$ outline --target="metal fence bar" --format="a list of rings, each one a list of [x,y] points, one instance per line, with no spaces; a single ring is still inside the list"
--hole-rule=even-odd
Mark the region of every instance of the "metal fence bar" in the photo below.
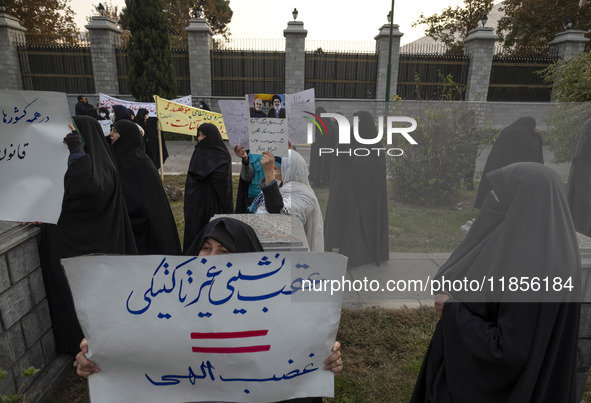
[[[306,52],[305,71],[305,88],[314,88],[316,96],[320,98],[344,98],[371,99],[375,98],[378,59],[377,55],[368,53],[346,53],[326,52],[317,50],[313,52]]]
[[[191,94],[190,77],[190,73],[189,54],[187,49],[173,49],[172,52],[172,62],[175,70],[175,74],[177,85],[177,95],[182,96],[189,95]]]
[[[320,51],[326,53],[338,53],[361,54],[361,53],[368,54],[376,54],[376,41],[341,41],[319,40],[314,40],[306,39],[305,44],[305,48],[306,52],[315,52]]]
[[[242,96],[249,93],[283,93],[285,89],[285,52],[273,51],[256,51],[219,49],[211,51],[212,79],[212,91],[215,96]]]
[[[469,57],[459,54],[438,54],[432,53],[426,54],[406,53],[400,55],[397,90],[398,94],[402,99],[417,100],[437,100],[451,96],[455,100],[464,100],[469,64]],[[446,81],[449,76],[451,82]]]
[[[268,51],[272,52],[285,51],[285,38],[232,38],[226,39],[216,35],[213,42],[214,50],[241,51]]]
[[[540,102],[549,102],[551,97],[551,85],[544,82],[540,72],[558,60],[558,58],[545,56],[532,57],[524,57],[496,55],[493,59],[490,82],[487,99],[489,101],[493,101],[517,102],[521,101]]]
[[[451,55],[462,56],[463,54],[459,53],[453,49],[442,44],[420,43],[412,43],[401,46],[400,51],[400,55]]]
[[[93,76],[92,59],[89,47],[76,45],[50,43],[44,44],[38,43],[34,44],[25,44],[17,46],[24,90],[55,91],[70,93],[94,93],[95,89]]]

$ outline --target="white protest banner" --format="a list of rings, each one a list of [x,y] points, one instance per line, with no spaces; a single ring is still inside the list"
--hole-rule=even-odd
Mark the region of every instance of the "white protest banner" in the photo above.
[[[201,257],[165,256],[86,256],[62,260],[71,288],[79,320],[89,345],[89,356],[101,370],[89,378],[90,396],[93,403],[219,401],[246,402],[278,401],[290,398],[312,396],[333,396],[333,373],[322,369],[324,361],[330,354],[339,324],[342,298],[341,292],[319,296],[320,292],[300,290],[305,279],[342,281],[346,272],[346,257],[332,253],[258,252]]]
[[[292,144],[307,144],[307,128],[309,120],[306,119],[305,111],[315,112],[315,96],[314,87],[297,93],[286,95],[286,101],[287,117],[289,124],[289,138]]]
[[[249,119],[245,109],[243,100],[219,100],[218,105],[222,114],[224,123],[227,131],[227,135],[231,146],[233,147],[237,145],[244,147],[246,150],[249,146],[248,141],[248,127]]]
[[[62,142],[64,137],[70,132],[68,125],[71,121],[67,100],[64,93],[23,91],[0,91],[0,108],[2,115],[0,122],[0,203],[0,220],[23,222],[39,221],[56,224],[60,214],[64,190],[63,180],[67,167],[68,149]]]
[[[285,95],[281,94],[245,94],[246,106],[245,111],[250,115],[248,127],[249,141],[249,149],[251,154],[261,154],[265,151],[271,152],[275,156],[279,156],[283,157],[288,155],[288,121],[285,114],[285,108],[283,108]],[[272,114],[275,109],[266,107],[256,109],[258,105],[273,105],[273,98],[280,96],[280,105],[281,117],[276,117]],[[251,109],[250,105],[255,105]]]
[[[99,93],[99,107],[104,107],[108,109],[111,114],[113,105],[121,105],[129,109],[133,110],[136,115],[138,110],[142,108],[148,110],[149,113],[148,116],[153,117],[157,117],[156,111],[156,107],[155,103],[129,101],[118,99],[102,93]],[[191,94],[183,97],[172,100],[174,102],[189,106],[192,106],[192,101]]]

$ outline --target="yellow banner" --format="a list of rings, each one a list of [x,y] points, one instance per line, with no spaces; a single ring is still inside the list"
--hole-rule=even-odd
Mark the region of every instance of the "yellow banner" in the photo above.
[[[197,128],[203,123],[212,123],[218,128],[223,139],[227,140],[227,132],[223,121],[222,114],[204,110],[167,100],[159,97],[155,94],[156,111],[161,127],[162,131],[184,134],[188,135],[197,136]]]

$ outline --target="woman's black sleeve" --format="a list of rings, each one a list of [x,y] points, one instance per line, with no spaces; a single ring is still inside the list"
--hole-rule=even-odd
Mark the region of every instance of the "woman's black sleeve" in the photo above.
[[[264,178],[261,182],[261,188],[264,194],[265,206],[269,213],[281,213],[284,206],[283,199],[276,181],[271,182],[268,186],[264,186]]]

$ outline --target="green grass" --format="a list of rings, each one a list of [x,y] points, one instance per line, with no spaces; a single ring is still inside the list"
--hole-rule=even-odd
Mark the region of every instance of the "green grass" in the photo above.
[[[459,228],[468,221],[476,217],[478,210],[473,207],[476,191],[465,191],[460,201],[456,204],[443,207],[429,207],[408,205],[395,201],[390,197],[388,202],[389,236],[390,251],[407,253],[418,252],[451,252],[460,242],[465,234]],[[171,202],[171,207],[176,220],[181,238],[184,232],[183,201]],[[164,175],[164,186],[175,186],[180,189],[184,189],[186,175]],[[329,193],[328,187],[314,189],[323,213],[325,214]],[[234,176],[234,198],[238,185],[238,179]]]
[[[389,223],[390,251],[401,252],[451,252],[463,239],[464,233],[460,228],[463,224],[477,216],[478,210],[472,206],[475,199],[475,191],[465,191],[460,202],[451,206],[437,207],[413,206],[389,200]]]
[[[342,356],[345,367],[343,374],[335,379],[335,399],[324,399],[328,402],[381,402],[388,403],[409,401],[426,350],[437,321],[437,317],[433,308],[390,310],[378,308],[371,308],[357,311],[343,310],[337,339],[342,343]]]

